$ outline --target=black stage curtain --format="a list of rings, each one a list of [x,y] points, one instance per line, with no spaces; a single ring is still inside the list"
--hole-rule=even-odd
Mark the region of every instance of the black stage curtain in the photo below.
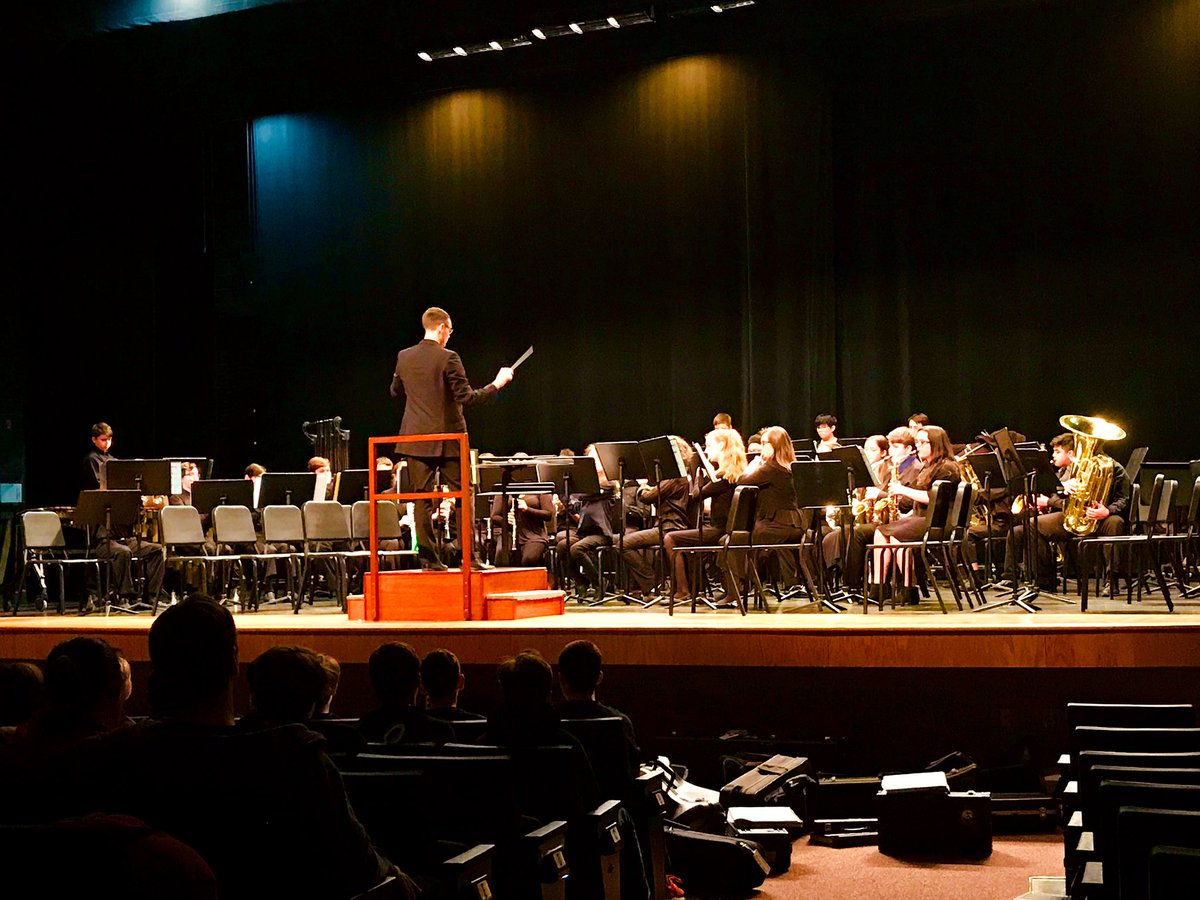
[[[211,452],[224,476],[255,460],[276,471],[302,468],[309,451],[301,421],[340,414],[356,436],[351,459],[363,459],[366,435],[392,432],[399,418],[386,393],[395,351],[419,338],[419,312],[436,303],[453,312],[457,348],[478,385],[532,342],[537,351],[496,407],[469,416],[473,441],[483,449],[535,451],[676,431],[696,439],[722,409],[746,432],[776,422],[807,438],[815,413],[837,412],[845,435],[882,431],[919,407],[961,439],[1003,423],[1048,439],[1061,413],[1108,413],[1131,432],[1127,448],[1147,442],[1156,458],[1196,455],[1197,377],[1200,115],[1200,2],[1191,0],[1091,3],[1045,3],[958,16],[848,26],[834,18],[804,34],[765,25],[724,44],[681,45],[620,64],[522,75],[518,59],[510,76],[433,95],[358,92],[341,104],[312,99],[319,72],[296,72],[254,69],[253,93],[283,112],[216,121],[209,110],[238,84],[231,55],[219,60],[220,79],[158,79],[127,40],[75,67],[95,81],[76,103],[48,97],[23,147],[27,263],[38,275],[28,293],[27,416],[31,500],[66,502],[92,421],[106,418],[117,428],[119,456]],[[121,76],[105,77],[111,56],[120,56]]]

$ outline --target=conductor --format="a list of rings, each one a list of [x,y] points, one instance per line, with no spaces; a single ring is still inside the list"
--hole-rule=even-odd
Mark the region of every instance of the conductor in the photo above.
[[[404,404],[400,435],[466,432],[463,408],[491,402],[501,388],[513,379],[513,369],[502,367],[491,383],[478,390],[471,388],[459,355],[445,347],[454,329],[449,314],[441,308],[431,307],[422,316],[424,338],[417,344],[399,352],[389,392]],[[396,452],[407,459],[411,489],[415,492],[433,491],[436,471],[441,470],[443,482],[453,490],[460,489],[459,444],[455,441],[397,443]],[[429,500],[416,500],[413,506],[421,566],[427,569],[446,569],[436,553],[431,524],[431,506]]]

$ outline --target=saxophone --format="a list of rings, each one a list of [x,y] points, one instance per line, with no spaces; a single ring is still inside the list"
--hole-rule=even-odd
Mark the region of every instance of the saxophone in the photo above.
[[[1068,531],[1079,536],[1086,536],[1095,532],[1098,522],[1086,515],[1087,509],[1097,503],[1104,503],[1110,490],[1113,477],[1113,459],[1097,452],[1101,441],[1123,440],[1127,433],[1118,426],[1098,417],[1068,415],[1060,418],[1060,424],[1076,436],[1074,467],[1075,484],[1063,507],[1063,527]]]
[[[955,456],[954,460],[959,466],[961,477],[972,485],[972,494],[976,498],[972,505],[969,521],[969,527],[986,528],[986,517],[979,507],[983,503],[989,502],[989,498],[983,497],[982,486],[977,475],[967,459],[979,449],[984,444],[980,443],[966,446],[962,452]]]
[[[900,518],[899,497],[892,489],[900,484],[899,464],[893,459],[890,463],[890,475],[888,492],[875,501],[874,510],[874,520],[880,524],[888,524],[896,521]]]

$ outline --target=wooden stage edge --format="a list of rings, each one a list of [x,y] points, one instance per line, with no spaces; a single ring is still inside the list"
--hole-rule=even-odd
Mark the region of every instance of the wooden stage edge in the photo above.
[[[245,663],[272,644],[301,644],[332,655],[345,663],[364,663],[373,649],[385,640],[405,640],[422,653],[437,647],[450,647],[465,664],[492,664],[525,648],[535,648],[552,660],[568,640],[593,639],[603,650],[606,665],[702,667],[955,668],[1200,668],[1200,615],[1118,613],[965,615],[757,614],[743,618],[733,613],[678,614],[670,618],[661,610],[633,611],[607,609],[507,622],[360,622],[335,611],[308,611],[300,615],[264,612],[237,616],[240,658]],[[58,642],[74,635],[101,635],[135,661],[146,661],[150,617],[59,616],[53,615],[0,618],[0,658],[39,660]]]

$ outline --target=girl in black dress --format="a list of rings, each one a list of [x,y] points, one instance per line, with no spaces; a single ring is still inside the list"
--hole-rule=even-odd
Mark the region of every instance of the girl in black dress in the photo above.
[[[799,543],[803,536],[801,512],[798,506],[790,467],[795,458],[793,443],[787,431],[779,426],[773,426],[762,431],[760,456],[752,462],[737,481],[738,485],[753,485],[758,487],[756,517],[752,538],[754,545],[785,543]],[[780,563],[784,581],[790,583],[796,576],[796,554],[782,555]]]
[[[933,425],[925,425],[916,433],[916,440],[918,455],[923,465],[912,487],[901,484],[891,485],[891,491],[901,497],[908,497],[914,504],[912,511],[887,524],[879,526],[875,534],[874,543],[878,547],[897,542],[909,542],[919,540],[925,535],[927,528],[925,512],[929,502],[929,492],[934,482],[943,481],[954,487],[961,479],[959,467],[953,458],[953,447],[944,429]],[[875,560],[876,579],[880,582],[886,581],[891,553],[877,550]],[[894,553],[897,565],[903,567],[905,587],[911,588],[913,581],[908,551],[900,550]]]

